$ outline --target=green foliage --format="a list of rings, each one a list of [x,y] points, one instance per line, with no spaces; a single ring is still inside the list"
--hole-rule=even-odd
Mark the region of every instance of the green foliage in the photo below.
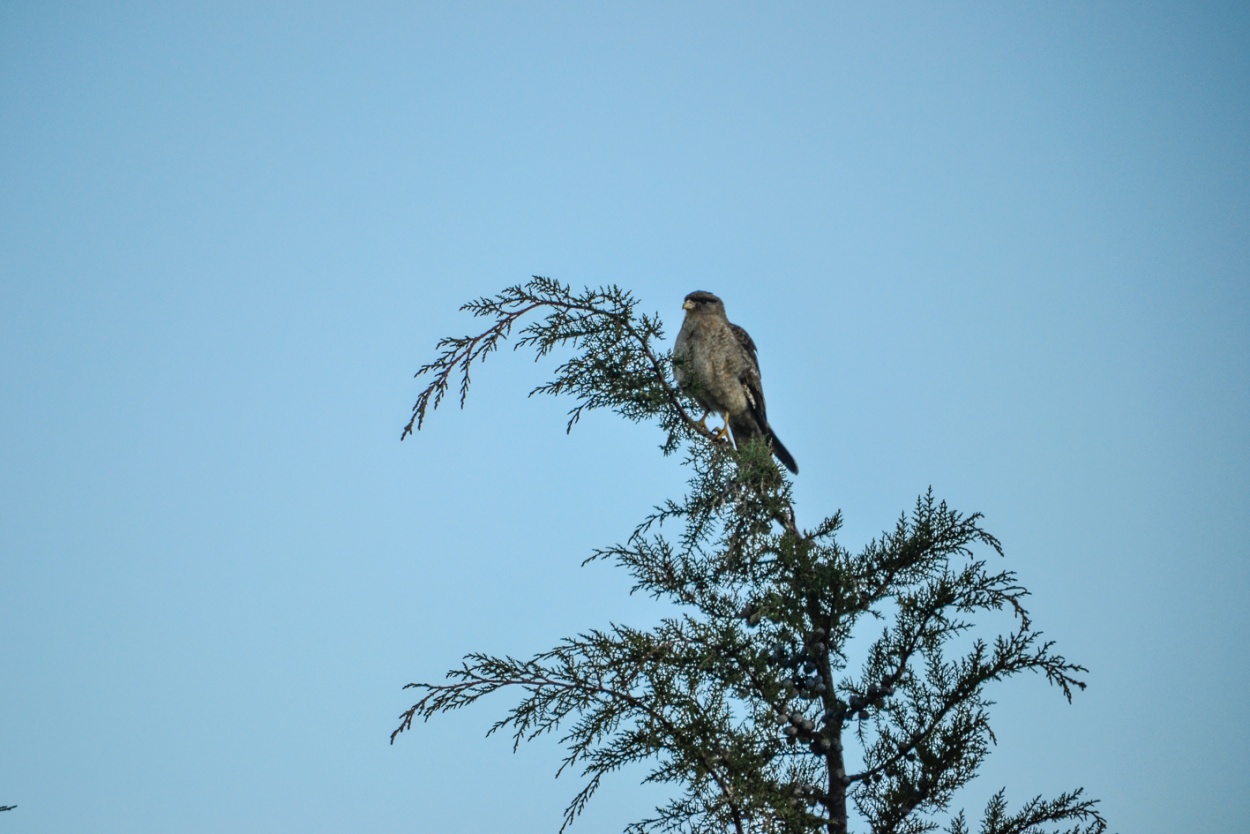
[[[650,762],[649,781],[672,785],[673,798],[628,832],[846,832],[849,807],[855,809],[875,834],[936,831],[957,790],[973,778],[992,741],[986,687],[1024,672],[1040,673],[1070,701],[1084,668],[1063,659],[1032,625],[1022,601],[1028,594],[1011,571],[992,571],[977,552],[1003,553],[998,541],[982,528],[980,514],[962,515],[928,492],[887,532],[854,554],[839,542],[840,512],[805,530],[796,521],[790,481],[777,467],[766,444],[716,444],[691,416],[694,407],[675,387],[658,317],[636,316],[634,299],[616,286],[578,294],[550,279],[536,279],[465,307],[495,323],[481,335],[440,341],[441,356],[417,372],[433,379],[417,400],[405,437],[437,406],[456,375],[463,405],[472,364],[496,348],[527,313],[546,314],[522,328],[519,343],[544,356],[560,345],[574,353],[537,392],[573,396],[569,428],[586,409],[608,408],[633,421],[656,420],[665,432],[664,453],[681,450],[691,476],[685,496],[663,502],[624,543],[599,549],[588,559],[611,559],[630,572],[634,589],[673,602],[676,613],[648,632],[621,626],[586,632],[528,660],[472,653],[440,683],[409,684],[421,694],[391,738],[439,713],[459,709],[503,688],[520,698],[489,730],[510,733],[515,744],[555,732],[567,752],[559,770],[578,772],[585,782],[565,810],[563,830],[579,815],[606,775],[632,762]],[[985,810],[981,834],[1037,834],[1059,830],[1098,834],[1106,822],[1079,789],[1052,800],[1034,799],[1011,815],[1000,791]],[[950,834],[967,834],[962,810],[946,826]],[[850,669],[851,645],[863,662]],[[871,640],[862,633],[868,625],[881,629]],[[988,627],[998,631],[990,642],[979,635]]]
[[[528,284],[509,287],[494,298],[482,298],[462,306],[476,317],[495,319],[493,325],[480,335],[442,338],[436,345],[440,356],[418,370],[416,376],[431,375],[432,381],[419,395],[412,418],[401,433],[401,440],[421,428],[429,408],[437,409],[457,375],[460,405],[465,405],[473,363],[481,362],[511,335],[514,324],[527,315],[541,311],[546,318],[525,324],[513,349],[534,348],[537,361],[561,346],[571,347],[576,354],[558,367],[553,380],[532,390],[531,394],[571,394],[578,402],[570,413],[569,430],[587,409],[609,408],[634,421],[659,417],[669,436],[665,451],[676,449],[683,433],[682,426],[693,422],[668,380],[669,356],[656,350],[656,342],[664,337],[657,317],[635,316],[635,300],[616,286],[572,295],[569,288],[547,278],[535,277]]]

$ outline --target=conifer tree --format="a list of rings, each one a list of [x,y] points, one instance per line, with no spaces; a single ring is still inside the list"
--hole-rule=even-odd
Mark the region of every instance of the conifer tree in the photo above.
[[[491,324],[478,335],[440,340],[437,357],[416,374],[428,378],[402,436],[412,434],[455,384],[463,406],[473,366],[509,339],[543,357],[560,348],[571,354],[535,392],[572,397],[568,429],[589,409],[609,409],[630,420],[655,422],[664,432],[663,454],[679,455],[690,476],[686,495],[663,501],[623,543],[596,550],[585,560],[612,559],[632,575],[634,589],[671,602],[674,613],[651,630],[617,626],[586,631],[526,660],[473,652],[440,683],[409,684],[421,696],[403,715],[390,740],[422,721],[506,689],[512,704],[488,731],[509,733],[517,746],[544,733],[557,733],[566,752],[558,771],[578,773],[580,786],[565,810],[561,832],[582,812],[605,776],[631,762],[651,766],[648,780],[670,785],[673,797],[626,832],[847,833],[849,817],[872,834],[968,833],[965,811],[951,808],[955,792],[974,777],[992,741],[987,687],[1024,672],[1039,673],[1070,701],[1085,668],[1068,661],[1035,629],[1023,604],[1027,592],[1013,572],[990,567],[1004,553],[977,513],[960,513],[927,491],[886,531],[854,552],[839,540],[840,511],[806,527],[797,520],[790,482],[761,441],[736,449],[696,423],[697,406],[675,386],[659,317],[638,314],[632,295],[615,286],[577,293],[555,281],[539,277],[464,307]],[[994,795],[975,826],[983,834],[1097,834],[1107,827],[1093,800],[1079,787],[1053,798],[1034,797],[1011,811],[1003,790]]]

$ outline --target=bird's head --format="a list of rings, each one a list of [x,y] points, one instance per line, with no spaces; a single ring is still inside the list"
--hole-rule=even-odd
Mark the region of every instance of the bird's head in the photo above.
[[[686,296],[682,306],[688,315],[710,314],[724,316],[724,308],[722,300],[710,292],[702,291],[695,291]]]

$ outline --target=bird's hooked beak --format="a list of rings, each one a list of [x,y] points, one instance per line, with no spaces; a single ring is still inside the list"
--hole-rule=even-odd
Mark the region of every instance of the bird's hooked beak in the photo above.
[[[683,301],[682,310],[690,311],[694,309],[695,305],[694,301],[688,300]]]

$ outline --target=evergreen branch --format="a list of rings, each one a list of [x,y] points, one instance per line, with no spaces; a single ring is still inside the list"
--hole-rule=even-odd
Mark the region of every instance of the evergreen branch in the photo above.
[[[567,285],[536,275],[528,284],[511,286],[492,298],[482,297],[461,307],[477,317],[493,319],[491,326],[477,335],[442,338],[435,346],[442,353],[417,371],[415,377],[431,376],[430,382],[419,394],[400,440],[422,427],[429,410],[438,408],[457,376],[460,406],[465,404],[471,381],[471,370],[509,338],[516,323],[537,310],[549,311],[543,320],[526,324],[514,349],[531,346],[539,359],[561,346],[572,346],[578,353],[558,367],[555,378],[530,392],[550,394],[572,393],[580,400],[570,413],[569,429],[587,409],[611,407],[633,420],[675,414],[677,422],[667,422],[670,438],[665,448],[675,448],[678,424],[685,434],[700,433],[709,438],[715,436],[695,422],[676,387],[670,383],[669,355],[657,353],[652,344],[664,335],[657,317],[633,315],[636,302],[628,293],[614,286],[574,294]]]
[[[566,431],[588,410],[607,408],[631,420],[656,420],[666,435],[664,454],[683,446],[691,475],[685,496],[660,502],[623,543],[596,549],[586,561],[611,558],[631,573],[634,589],[673,603],[681,612],[646,632],[621,626],[582,634],[528,660],[472,653],[439,684],[410,684],[421,696],[401,717],[391,741],[421,719],[462,708],[503,689],[520,699],[486,731],[510,734],[514,747],[556,730],[564,752],[556,775],[577,769],[582,782],[564,812],[562,831],[581,815],[607,774],[633,762],[649,762],[647,781],[678,786],[677,793],[627,832],[847,834],[848,799],[870,823],[874,834],[917,834],[937,829],[929,814],[946,809],[958,788],[973,778],[995,740],[990,724],[988,687],[1025,671],[1039,672],[1070,701],[1085,668],[1064,659],[1033,625],[1023,603],[1028,593],[1012,571],[990,572],[974,552],[987,547],[1003,556],[1002,544],[982,527],[981,514],[960,514],[927,490],[897,522],[854,555],[839,542],[840,511],[806,532],[797,527],[791,490],[765,443],[706,443],[713,433],[694,423],[687,398],[671,380],[671,355],[655,347],[662,334],[658,318],[635,315],[635,300],[616,286],[576,293],[551,279],[538,278],[464,307],[492,322],[481,334],[438,342],[439,356],[416,374],[430,377],[403,435],[412,434],[456,382],[463,407],[472,369],[520,328],[514,349],[533,349],[536,359],[567,348],[551,379],[530,392],[573,396]],[[981,834],[1057,834],[1047,826],[1076,824],[1062,834],[1104,834],[1105,822],[1080,790],[1049,800],[1036,798],[1011,815],[1000,793],[987,808]],[[864,615],[884,623],[856,679],[842,678]],[[954,652],[954,642],[1006,617],[1012,625]],[[859,772],[847,774],[844,747],[859,747]],[[969,834],[961,811],[947,829],[953,834]]]
[[[448,684],[413,683],[407,687],[426,691],[416,704],[400,715],[401,723],[391,734],[392,743],[399,734],[411,728],[413,720],[459,709],[503,688],[521,688],[528,696],[488,729],[488,735],[507,728],[512,732],[514,747],[555,729],[574,713],[582,716],[561,740],[570,748],[556,775],[585,759],[583,774],[589,779],[566,809],[563,829],[574,821],[596,790],[603,775],[631,761],[645,759],[664,749],[678,747],[717,785],[736,831],[745,831],[731,782],[688,729],[668,714],[671,709],[688,716],[704,716],[707,707],[688,694],[684,702],[654,697],[657,686],[664,684],[665,655],[677,641],[657,641],[639,632],[619,629],[614,636],[596,632],[527,661],[476,654],[468,655],[460,668],[448,671]],[[623,649],[633,660],[625,669],[608,663]],[[632,720],[636,727],[628,732],[617,731],[622,721]],[[640,679],[646,685],[642,692],[631,691]]]
[[[1051,800],[1045,800],[1039,796],[1029,800],[1017,814],[1007,813],[1004,790],[1000,790],[988,802],[980,834],[1046,834],[1057,830],[1043,827],[1052,824],[1065,824],[1076,822],[1074,826],[1063,829],[1062,834],[1102,834],[1108,825],[1096,808],[1097,801],[1083,798],[1083,789],[1079,788]],[[950,826],[951,834],[957,834],[962,823],[962,813]]]

